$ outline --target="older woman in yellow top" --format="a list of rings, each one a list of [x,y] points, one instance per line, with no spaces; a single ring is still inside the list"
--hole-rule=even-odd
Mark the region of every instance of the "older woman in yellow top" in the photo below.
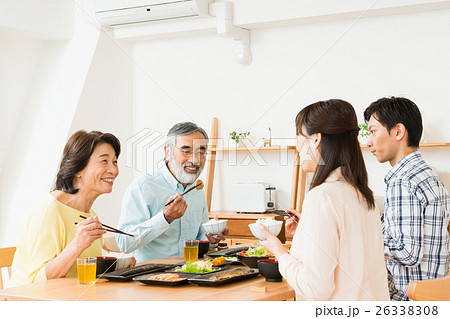
[[[81,257],[92,257],[101,256],[101,238],[105,232],[98,218],[91,209],[94,202],[99,195],[112,192],[114,181],[119,172],[117,164],[117,159],[120,153],[120,142],[114,135],[95,131],[90,132],[78,131],[71,136],[64,149],[63,156],[57,176],[55,190],[40,199],[29,211],[19,231],[17,248],[12,267],[12,276],[9,286],[23,285],[66,276],[76,276],[76,258]],[[80,215],[87,218],[82,219]]]
[[[374,197],[368,185],[368,178],[359,143],[357,139],[358,133],[357,117],[353,108],[348,102],[340,100],[329,100],[315,103],[306,107],[296,117],[297,145],[303,167],[308,171],[314,171],[312,182],[303,204],[301,215],[293,209],[287,210],[295,216],[286,219],[286,229],[294,235],[291,249],[289,254],[279,240],[261,226],[267,240],[260,243],[274,254],[278,258],[280,272],[297,293],[297,300],[389,300],[386,269],[384,258],[381,225],[379,214],[375,209]]]

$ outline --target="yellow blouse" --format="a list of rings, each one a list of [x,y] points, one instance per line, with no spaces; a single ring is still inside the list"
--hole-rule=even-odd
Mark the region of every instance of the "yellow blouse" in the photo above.
[[[47,280],[45,273],[45,265],[63,251],[63,250],[74,238],[76,231],[76,222],[81,222],[82,220],[79,215],[86,217],[92,217],[96,215],[92,210],[88,213],[82,212],[65,205],[60,202],[49,194],[38,201],[35,205],[31,207],[22,224],[19,230],[17,244],[17,249],[14,258],[12,268],[12,276],[8,286],[10,287],[24,285]],[[97,257],[102,255],[102,239],[97,239],[91,246],[84,250],[80,257]],[[76,261],[69,271],[66,276],[77,276]]]

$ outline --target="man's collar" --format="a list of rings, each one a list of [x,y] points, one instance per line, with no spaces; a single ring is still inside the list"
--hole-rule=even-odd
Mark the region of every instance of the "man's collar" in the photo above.
[[[396,175],[398,175],[405,167],[409,167],[411,162],[416,161],[422,158],[420,152],[417,150],[407,155],[397,162],[388,172],[385,176],[384,180],[386,184],[390,181],[390,179]]]

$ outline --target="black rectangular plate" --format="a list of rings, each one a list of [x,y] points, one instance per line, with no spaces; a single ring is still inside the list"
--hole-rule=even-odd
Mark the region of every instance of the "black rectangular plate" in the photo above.
[[[121,270],[108,273],[104,274],[101,278],[103,278],[107,279],[111,281],[125,282],[130,281],[135,277],[141,276],[142,275],[151,273],[164,271],[164,270],[169,268],[173,268],[175,266],[172,264],[150,264],[148,265],[153,265],[155,266],[151,269],[146,270],[135,274],[125,275],[122,274],[124,270]],[[128,268],[131,269],[133,268]]]
[[[215,252],[207,253],[207,255],[214,258],[222,256],[235,256],[235,255],[243,250],[247,250],[251,247],[249,246],[243,246],[241,247],[235,248],[231,248],[217,251]],[[255,241],[257,241],[256,238]]]
[[[143,275],[133,278],[133,281],[138,281],[144,284],[150,285],[169,286],[175,286],[182,285],[188,283],[188,278],[195,277],[190,274],[183,273],[179,273],[179,277],[184,278],[178,281],[170,281],[156,280],[148,279],[149,277],[161,274],[165,274],[167,272],[155,272],[157,273],[152,273],[144,275]]]
[[[208,279],[213,276],[217,273],[210,273],[205,276],[189,278],[189,282],[204,286],[217,286],[233,282],[255,277],[259,275],[259,269],[239,268],[235,268],[219,273],[224,275],[225,273],[239,270],[248,271],[246,274],[217,280]]]

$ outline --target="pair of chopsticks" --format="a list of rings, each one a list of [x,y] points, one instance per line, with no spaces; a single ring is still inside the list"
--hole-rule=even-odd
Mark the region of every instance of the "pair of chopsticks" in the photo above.
[[[287,216],[291,217],[295,216],[294,214],[284,211],[276,211],[278,210],[274,211],[270,212],[270,213],[282,216]]]
[[[192,187],[181,194],[181,196],[185,195],[186,194],[194,189],[199,189],[199,190],[203,188],[204,186],[203,182],[201,180],[197,180],[196,184]],[[171,201],[165,204],[165,206],[167,206],[171,204],[174,200],[171,200]]]
[[[107,230],[107,231],[121,234],[129,236],[134,237],[134,235],[129,234],[120,230],[114,228],[110,226],[103,224],[101,224],[101,225],[106,228],[102,228],[103,230]],[[79,215],[80,218],[86,219],[88,218],[81,215]],[[75,224],[77,224],[76,222]]]

